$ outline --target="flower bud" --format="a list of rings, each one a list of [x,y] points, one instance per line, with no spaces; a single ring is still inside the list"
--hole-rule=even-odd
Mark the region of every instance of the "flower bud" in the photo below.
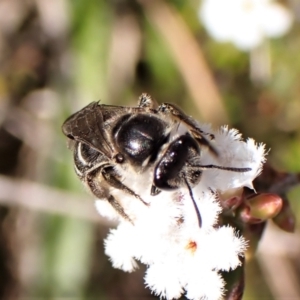
[[[282,198],[275,194],[269,193],[261,193],[247,199],[239,209],[237,214],[241,220],[245,223],[256,224],[275,217],[280,211],[282,207]]]
[[[225,209],[235,210],[242,202],[243,200],[243,188],[231,188],[233,189],[229,189],[224,192],[218,194],[219,199],[222,206]]]

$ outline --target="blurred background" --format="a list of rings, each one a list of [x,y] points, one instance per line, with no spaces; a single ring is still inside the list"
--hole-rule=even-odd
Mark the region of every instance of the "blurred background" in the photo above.
[[[210,1],[182,0],[72,0],[0,0],[0,299],[62,298],[87,299],[140,299],[155,298],[143,285],[143,265],[138,272],[129,274],[113,269],[103,251],[103,241],[109,229],[108,223],[95,213],[93,198],[84,189],[73,171],[72,156],[61,130],[62,123],[71,114],[91,102],[101,99],[102,103],[121,105],[135,105],[141,92],[148,92],[159,102],[174,102],[199,121],[212,123],[216,126],[227,124],[240,130],[245,137],[253,137],[256,141],[265,143],[270,150],[267,161],[278,170],[294,173],[300,172],[300,2],[296,0],[279,1],[285,11],[285,28],[273,35],[262,25],[256,24],[259,14],[245,19],[256,26],[259,36],[255,43],[249,42],[246,47],[231,39],[228,34],[216,36],[211,29],[209,20],[233,19],[229,5],[209,17],[203,8]],[[295,234],[285,233],[269,223],[256,257],[247,263],[245,299],[300,299],[300,237],[298,227]],[[300,187],[296,184],[287,195],[296,216],[300,213]],[[254,11],[255,2],[248,0],[243,7],[245,15]],[[231,26],[238,30],[244,28],[237,23]],[[276,18],[269,21],[263,13],[265,23],[271,24]],[[249,31],[244,31],[242,37],[250,36]]]

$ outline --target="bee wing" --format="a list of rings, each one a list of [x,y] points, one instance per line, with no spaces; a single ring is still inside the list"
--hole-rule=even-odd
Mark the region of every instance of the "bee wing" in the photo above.
[[[111,157],[112,152],[113,152],[112,148],[108,142],[104,130],[104,124],[103,115],[101,111],[100,105],[96,102],[92,102],[87,106],[70,116],[64,123],[62,127],[63,133],[69,138],[76,141],[82,142],[86,144],[109,157]]]

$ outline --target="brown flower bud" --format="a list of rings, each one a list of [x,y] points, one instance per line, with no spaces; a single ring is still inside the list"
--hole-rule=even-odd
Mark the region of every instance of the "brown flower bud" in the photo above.
[[[269,193],[260,193],[262,194],[257,194],[247,199],[241,206],[237,211],[237,215],[244,223],[255,224],[260,223],[267,220],[275,217],[280,211],[282,207],[282,198],[275,194]]]
[[[283,202],[283,206],[281,210],[277,216],[273,219],[274,223],[278,226],[283,230],[291,233],[294,232],[295,228],[295,225],[296,221],[294,213],[292,211],[288,201],[284,199]]]

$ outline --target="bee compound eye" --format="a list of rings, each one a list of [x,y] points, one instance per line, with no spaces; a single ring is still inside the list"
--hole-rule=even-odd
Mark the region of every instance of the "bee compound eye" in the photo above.
[[[116,154],[115,159],[116,162],[121,164],[122,163],[124,162],[124,157],[121,153],[117,153],[119,154]]]

